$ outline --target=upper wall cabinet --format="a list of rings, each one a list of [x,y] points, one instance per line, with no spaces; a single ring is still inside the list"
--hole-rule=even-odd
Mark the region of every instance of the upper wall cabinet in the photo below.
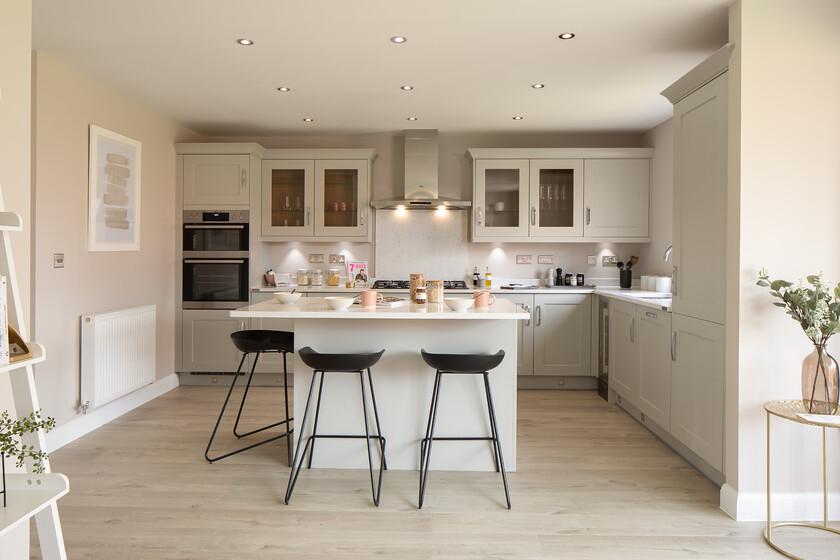
[[[532,241],[559,242],[649,242],[650,164],[652,149],[469,149],[473,162],[473,217],[471,225],[472,240],[478,242]]]
[[[206,209],[249,208],[250,170],[250,155],[222,155],[183,155],[183,206],[188,209]]]
[[[586,160],[584,169],[585,185],[584,190],[585,214],[584,237],[647,238],[649,233],[650,159],[599,159],[597,160]]]
[[[299,150],[267,150],[262,163],[261,216],[261,237],[267,241],[306,240],[333,241],[370,241],[372,229],[369,223],[370,181],[373,150],[321,150],[316,152]],[[290,158],[295,155],[308,155],[310,158]]]

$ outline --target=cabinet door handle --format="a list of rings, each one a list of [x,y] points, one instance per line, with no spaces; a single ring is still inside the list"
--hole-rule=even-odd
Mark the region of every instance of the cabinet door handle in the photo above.
[[[536,326],[541,326],[541,306],[537,304],[536,309]]]
[[[591,209],[592,208],[588,207],[586,209],[586,225],[590,225],[591,223]]]
[[[365,223],[365,212],[364,210],[361,206],[359,209],[359,225],[364,227]]]
[[[522,307],[525,312],[529,313],[529,318],[525,321],[525,325],[526,327],[531,325],[531,321],[530,314],[531,311],[530,306],[523,304]]]
[[[678,267],[674,265],[672,276],[672,295],[677,297],[678,291]]]
[[[531,210],[531,225],[536,226],[536,207],[532,207]]]
[[[241,172],[241,188],[243,192],[247,190],[247,174],[246,170],[243,169]]]
[[[306,210],[305,225],[309,226],[311,219],[311,208],[307,205]]]
[[[672,331],[671,336],[671,357],[672,361],[676,362],[676,353],[677,335],[676,331]]]
[[[630,338],[631,342],[635,342],[635,317],[633,317],[632,319],[631,317],[630,332]]]
[[[649,318],[654,319],[658,318],[658,315],[656,313],[652,312],[646,312],[645,315]]]
[[[482,226],[483,216],[483,209],[479,206],[477,209],[476,207],[477,224],[478,226]]]

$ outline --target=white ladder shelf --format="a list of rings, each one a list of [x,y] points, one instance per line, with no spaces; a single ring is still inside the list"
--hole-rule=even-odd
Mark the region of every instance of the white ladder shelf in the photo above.
[[[69,492],[69,482],[66,476],[50,472],[49,462],[47,460],[44,474],[7,473],[7,507],[3,509],[0,501],[0,537],[34,516],[43,560],[67,560],[57,505],[57,500]],[[0,275],[7,277],[8,301],[7,309],[9,324],[14,325],[32,353],[32,357],[15,363],[0,365],[0,375],[9,375],[17,417],[23,417],[40,409],[32,365],[45,361],[45,349],[41,344],[28,341],[28,333],[23,314],[9,233],[22,231],[22,218],[15,213],[4,211],[5,205],[0,193],[0,268]],[[40,431],[24,436],[24,442],[38,450],[48,451],[44,433]],[[25,466],[30,473],[32,465],[28,462]]]

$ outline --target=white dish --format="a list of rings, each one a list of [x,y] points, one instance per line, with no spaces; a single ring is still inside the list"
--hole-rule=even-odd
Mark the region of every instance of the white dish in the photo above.
[[[303,294],[299,292],[277,292],[273,295],[276,302],[283,304],[290,304],[294,303],[298,301]]]
[[[339,311],[346,310],[353,304],[355,298],[351,297],[329,296],[324,298],[328,305],[331,309]]]
[[[445,302],[448,307],[452,310],[458,312],[466,311],[470,307],[473,305],[474,301],[472,298],[445,298]]]

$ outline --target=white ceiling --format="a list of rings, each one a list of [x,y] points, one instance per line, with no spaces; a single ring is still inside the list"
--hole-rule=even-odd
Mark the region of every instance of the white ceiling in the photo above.
[[[657,93],[727,41],[727,0],[72,0],[34,0],[34,48],[53,51],[73,65],[112,82],[201,134],[218,135],[361,133],[417,128],[479,132],[639,131],[648,129],[670,116],[670,104]],[[242,47],[234,42],[240,36],[254,40],[254,46]],[[409,37],[401,46],[388,41],[393,34]],[[576,32],[575,40],[558,40],[558,33]],[[399,89],[403,83],[416,87],[408,94]],[[275,91],[280,85],[293,88],[288,94]],[[529,87],[538,81],[547,85],[539,91]],[[314,117],[315,123],[302,123],[302,117]],[[406,122],[407,116],[418,116],[418,122]]]

